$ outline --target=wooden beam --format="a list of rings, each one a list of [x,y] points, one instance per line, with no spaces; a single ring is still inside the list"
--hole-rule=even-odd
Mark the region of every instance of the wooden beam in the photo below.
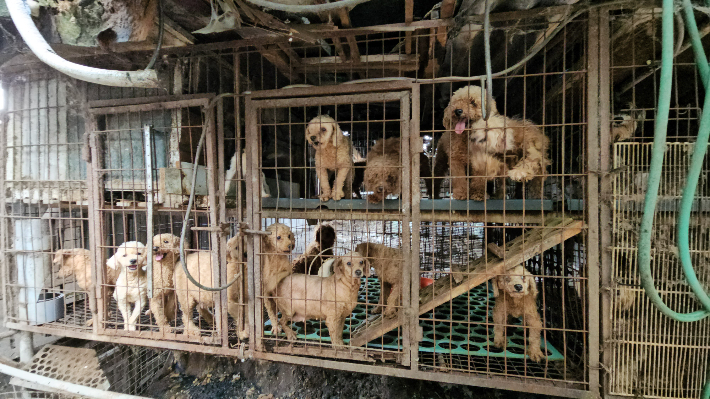
[[[350,52],[350,58],[354,63],[359,63],[360,59],[360,55],[359,50],[356,39],[354,35],[348,35],[346,39],[347,40]],[[342,27],[347,29],[352,27],[351,21],[349,17],[349,13],[347,9],[338,9],[338,15]]]
[[[377,55],[361,56],[358,62],[351,61],[343,62],[339,56],[321,57],[317,58],[313,57],[305,58],[301,58],[301,65],[296,68],[300,71],[316,70],[322,71],[364,70],[373,69],[386,70],[415,71],[418,65],[418,55],[383,54],[375,54]]]
[[[255,47],[264,58],[272,64],[286,77],[290,79],[298,79],[298,76],[294,72],[287,56],[277,47],[272,46],[268,48],[262,45],[255,45]]]
[[[405,0],[405,24],[409,24],[413,22],[413,0]],[[408,30],[405,34],[405,54],[411,54],[412,50],[412,32]]]
[[[462,283],[457,285],[451,275],[437,279],[432,285],[428,286],[420,291],[419,308],[418,315],[423,314],[463,294],[495,277],[504,273],[510,267],[516,266],[580,233],[584,225],[582,221],[571,219],[556,218],[548,220],[544,227],[538,227],[527,230],[524,234],[508,243],[505,247],[504,260],[490,253],[469,263],[467,271],[461,271],[464,277]],[[359,347],[401,326],[405,316],[402,311],[396,318],[384,319],[380,316],[353,332],[349,345]]]

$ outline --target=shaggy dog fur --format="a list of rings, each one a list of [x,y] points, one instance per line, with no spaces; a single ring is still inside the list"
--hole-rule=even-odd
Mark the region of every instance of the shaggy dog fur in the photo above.
[[[283,279],[292,273],[292,266],[288,258],[294,246],[294,236],[290,228],[283,224],[279,223],[274,223],[265,229],[272,234],[262,236],[261,243],[261,266],[262,294],[265,298],[264,302],[271,325],[274,336],[278,335],[279,330],[275,296],[277,287]]]
[[[90,251],[82,248],[77,248],[73,249],[62,249],[57,251],[53,259],[53,263],[55,267],[60,267],[56,274],[60,278],[67,278],[73,275],[77,284],[81,290],[92,293],[88,298],[94,298],[94,289],[93,289]],[[113,294],[114,287],[119,274],[118,270],[107,268],[104,283],[107,287],[107,291],[104,297],[104,308],[108,310],[108,303]],[[93,324],[93,318],[85,323],[89,326]]]
[[[124,330],[131,331],[136,331],[136,322],[140,315],[142,309],[148,304],[147,287],[147,276],[144,268],[147,260],[147,252],[144,244],[134,241],[129,241],[120,245],[113,256],[106,263],[109,268],[116,270],[121,270],[116,282],[116,288],[113,295],[124,322]],[[131,306],[135,307],[131,311]]]
[[[380,297],[378,305],[372,312],[373,314],[383,312],[383,316],[387,318],[395,317],[397,310],[396,306],[399,305],[403,285],[402,282],[403,254],[401,250],[391,248],[381,244],[373,243],[362,243],[357,245],[355,251],[367,258],[374,269],[380,281]]]
[[[442,179],[449,172],[451,195],[452,199],[463,200],[471,199],[478,200],[483,200],[487,198],[485,191],[486,182],[493,179],[501,174],[502,162],[496,160],[493,156],[481,151],[476,151],[476,155],[469,154],[469,138],[471,125],[482,118],[481,100],[482,96],[481,89],[476,86],[467,86],[454,92],[448,105],[444,111],[443,124],[447,130],[438,140],[434,164],[434,172],[433,198],[439,198]],[[468,176],[480,176],[469,180]],[[470,165],[473,158],[475,160],[474,165]]]
[[[365,259],[358,252],[351,252],[334,261],[334,274],[326,278],[300,274],[292,274],[288,276],[279,283],[276,292],[278,297],[276,302],[282,317],[279,322],[289,340],[296,340],[297,335],[289,326],[289,321],[324,320],[329,332],[331,341],[333,346],[344,346],[342,337],[345,319],[350,316],[357,303],[361,278],[369,276],[370,267]]]
[[[522,317],[524,325],[529,327],[528,345],[527,350],[531,360],[537,362],[543,360],[544,356],[540,348],[542,323],[537,306],[537,288],[532,274],[525,269],[523,265],[518,265],[508,269],[506,274],[497,277],[493,285],[493,293],[496,299],[493,311],[494,329],[494,345],[501,348],[506,346],[506,326],[508,316],[517,317]]]
[[[379,203],[389,195],[400,195],[402,190],[401,183],[402,168],[401,145],[401,138],[388,138],[378,140],[369,151],[367,157],[367,165],[364,176],[366,190],[372,192],[367,198],[370,203]],[[420,152],[420,177],[425,179],[428,192],[431,193],[431,169],[427,156]]]
[[[198,336],[200,335],[199,329],[195,324],[192,318],[193,311],[196,307],[201,318],[208,324],[213,325],[214,319],[208,308],[215,307],[215,292],[200,289],[188,280],[181,263],[177,262],[174,273],[176,295],[181,308],[184,328],[184,334]],[[186,267],[193,278],[202,285],[209,287],[213,286],[213,274],[212,253],[200,251],[186,256]],[[240,298],[243,281],[238,279],[227,288],[228,306],[228,313],[238,322],[237,329],[240,338],[244,338],[245,334],[244,327],[241,323],[239,303],[244,303]],[[238,249],[239,236],[230,238],[227,243],[227,275],[225,279],[227,283],[231,283],[236,277],[241,277],[240,263],[241,259]]]
[[[314,275],[318,275],[323,262],[332,257],[333,255],[332,247],[334,246],[337,239],[335,229],[330,225],[326,224],[322,224],[315,228],[313,241],[308,244],[303,254],[294,260],[293,265],[293,273],[307,274]]]
[[[352,151],[352,144],[349,138],[345,136],[339,126],[334,119],[326,115],[319,115],[310,121],[306,130],[306,136],[307,140],[315,150],[316,173],[321,186],[321,193],[319,197],[323,202],[332,199],[337,201],[343,198],[352,199],[352,170],[353,166]],[[336,172],[335,182],[331,190],[328,178],[328,171]]]
[[[532,121],[509,118],[498,113],[495,101],[491,102],[491,114],[487,121],[480,118],[470,122],[471,132],[469,136],[469,154],[471,159],[485,157],[486,154],[498,157],[504,157],[507,164],[507,176],[514,181],[525,182],[531,181],[530,186],[530,191],[541,198],[546,169],[550,163],[548,156],[549,140]],[[457,96],[465,96],[464,103],[468,102],[473,107],[475,103],[480,105],[480,97],[485,94],[478,86],[469,86],[455,92],[452,103]],[[486,170],[491,178],[501,176],[502,165],[492,166],[478,159],[479,164],[487,164]]]
[[[152,275],[153,281],[153,296],[150,300],[150,310],[161,332],[169,332],[169,322],[175,319],[177,310],[176,296],[175,296],[173,272],[179,257],[179,237],[168,233],[163,234],[159,234],[153,237],[153,271]]]

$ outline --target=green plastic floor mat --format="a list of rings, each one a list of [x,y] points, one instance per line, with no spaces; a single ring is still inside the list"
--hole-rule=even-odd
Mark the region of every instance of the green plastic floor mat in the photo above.
[[[423,330],[423,338],[418,348],[422,352],[477,356],[486,356],[525,359],[525,341],[520,319],[513,319],[512,326],[507,329],[507,346],[505,350],[493,346],[493,326],[485,323],[492,323],[492,311],[495,301],[490,286],[482,285],[470,290],[467,298],[463,295],[455,298],[450,302],[420,316],[420,325]],[[357,305],[351,316],[346,319],[343,337],[346,344],[349,340],[350,334],[368,319],[377,317],[371,313],[379,299],[380,286],[377,278],[368,278],[361,286],[359,301],[369,303]],[[317,342],[330,342],[328,330],[323,321],[309,320],[305,323],[301,322],[290,324],[300,339]],[[367,348],[403,350],[397,328],[368,343]],[[552,361],[564,360],[564,356],[546,340],[542,338],[543,353],[547,348],[547,360]],[[265,324],[265,336],[271,336],[271,325],[268,320]],[[485,308],[490,305],[490,312]]]

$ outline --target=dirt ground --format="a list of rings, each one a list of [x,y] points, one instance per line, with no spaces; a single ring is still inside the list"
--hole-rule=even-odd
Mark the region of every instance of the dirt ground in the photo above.
[[[208,358],[198,359],[192,358],[187,361],[183,359],[176,363],[175,371],[158,381],[144,396],[166,399],[220,398],[277,399],[434,399],[446,398],[469,399],[545,398],[545,396],[432,382],[331,370],[319,368],[255,360],[239,361],[222,358]]]

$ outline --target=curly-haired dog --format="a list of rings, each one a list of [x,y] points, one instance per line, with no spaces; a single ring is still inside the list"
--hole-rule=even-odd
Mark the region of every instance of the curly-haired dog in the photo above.
[[[394,317],[398,311],[396,307],[399,303],[402,292],[402,280],[403,254],[401,250],[388,247],[382,244],[372,243],[361,243],[356,246],[355,251],[361,254],[368,260],[374,269],[380,281],[380,297],[378,305],[371,313],[375,314],[383,311],[383,316],[387,318]]]
[[[302,254],[293,261],[293,272],[296,273],[318,275],[321,267],[324,261],[333,256],[332,248],[335,244],[337,238],[335,229],[331,225],[325,224],[319,224],[314,231],[314,239],[307,246],[303,254]]]
[[[119,246],[114,254],[106,263],[109,268],[116,270],[120,270],[113,296],[116,301],[124,322],[124,330],[131,331],[136,331],[136,322],[140,315],[142,309],[148,304],[147,287],[147,277],[145,269],[147,258],[147,252],[144,244],[136,241],[125,242]]]
[[[267,227],[266,231],[272,234],[262,236],[261,241],[261,266],[262,294],[265,298],[264,302],[272,327],[272,333],[277,336],[279,331],[278,324],[278,319],[276,309],[276,300],[274,297],[278,283],[292,273],[292,266],[288,257],[294,246],[294,235],[288,226],[280,223],[275,223]]]
[[[645,121],[646,114],[644,110],[637,110],[628,114],[617,114],[613,116],[611,134],[611,138],[613,143],[627,140],[632,138],[639,125]],[[628,104],[628,109],[635,109],[635,105],[632,103]]]
[[[345,136],[339,126],[334,119],[326,115],[319,115],[312,119],[308,124],[306,131],[307,140],[315,150],[316,173],[320,183],[321,193],[319,198],[323,201],[331,199],[336,200],[352,198],[352,170],[353,166],[352,151],[352,144],[349,138]],[[336,172],[335,181],[331,190],[328,178],[328,171]]]
[[[177,306],[174,285],[174,269],[179,257],[179,237],[168,233],[164,233],[153,236],[153,270],[152,274],[153,284],[153,296],[150,300],[150,310],[161,332],[169,331],[169,322],[173,320],[176,316]]]
[[[328,277],[323,277],[300,274],[292,274],[283,279],[278,285],[276,292],[277,296],[276,302],[282,315],[280,323],[289,340],[295,340],[298,336],[288,325],[290,321],[303,321],[313,319],[325,321],[333,346],[340,346],[344,345],[342,337],[345,319],[350,316],[357,303],[359,290],[362,277],[369,276],[369,266],[367,260],[360,254],[356,252],[351,252],[334,260],[334,274]]]
[[[507,176],[513,180],[523,182],[531,181],[531,192],[541,195],[546,168],[550,163],[548,155],[549,140],[535,124],[528,120],[510,118],[498,113],[494,99],[491,104],[491,114],[487,121],[481,118],[474,120],[470,123],[471,132],[469,136],[470,143],[469,152],[471,159],[485,156],[484,154],[505,157],[508,168]],[[479,97],[485,94],[479,86],[468,86],[456,92],[469,97],[471,107],[480,106]],[[503,170],[499,167],[492,167],[490,171],[495,174],[490,177],[498,177]],[[488,162],[480,161],[482,165]]]
[[[466,86],[454,92],[448,105],[444,110],[443,125],[447,130],[438,141],[437,145],[433,172],[435,177],[433,189],[435,198],[439,198],[442,177],[449,171],[451,194],[452,199],[463,200],[471,199],[480,200],[485,199],[485,186],[481,196],[480,183],[481,179],[474,179],[474,192],[470,192],[470,183],[468,177],[472,175],[470,169],[470,163],[472,156],[469,152],[469,138],[472,125],[483,118],[481,105],[483,94],[480,87],[474,86]],[[487,174],[489,165],[492,169],[491,173],[498,173],[500,168],[493,165],[497,165],[493,156],[488,155],[484,152],[479,152],[483,159],[476,163],[474,173],[476,175],[481,175],[481,169]]]
[[[400,195],[402,190],[401,183],[402,168],[403,162],[401,155],[401,138],[388,138],[378,140],[369,151],[367,157],[367,165],[365,170],[364,181],[366,190],[372,192],[367,198],[370,203],[379,203],[389,195]],[[429,193],[431,193],[431,171],[428,157],[420,152],[420,177],[425,178],[425,183]]]
[[[76,248],[72,249],[61,249],[56,252],[53,261],[54,266],[59,268],[56,275],[60,278],[66,278],[73,275],[79,288],[84,291],[93,292],[92,276],[90,251],[82,248]],[[104,284],[108,285],[108,290],[104,298],[104,308],[107,309],[110,298],[113,294],[114,287],[120,271],[111,268],[107,268]],[[85,323],[90,326],[93,322],[93,318]],[[93,294],[88,297],[93,297]]]
[[[494,346],[504,348],[506,343],[506,326],[508,316],[517,317],[522,317],[524,325],[529,326],[528,346],[527,350],[531,360],[537,362],[545,358],[540,348],[542,323],[537,306],[537,288],[533,275],[525,269],[524,265],[517,265],[507,270],[506,274],[497,276],[493,284],[493,293],[496,298],[493,314],[494,328]]]

